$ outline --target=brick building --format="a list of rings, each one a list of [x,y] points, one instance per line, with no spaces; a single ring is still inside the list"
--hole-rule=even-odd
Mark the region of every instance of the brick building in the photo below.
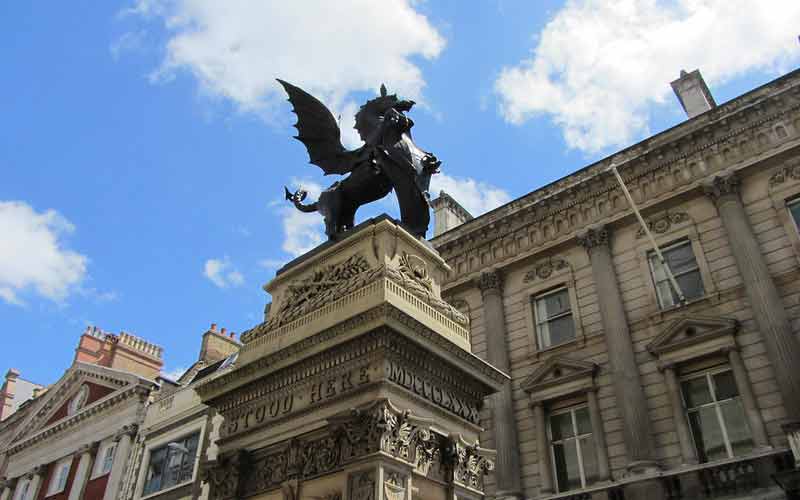
[[[133,442],[151,392],[159,386],[156,381],[162,366],[162,349],[128,333],[110,334],[90,326],[80,338],[73,363],[56,383],[0,424],[0,500],[111,500],[123,488]]]
[[[499,498],[702,498],[731,494],[743,498],[783,498],[769,475],[790,465],[785,426],[800,420],[800,199],[800,71],[795,71],[718,106],[697,71],[682,74],[672,85],[690,119],[473,220],[458,210],[448,219],[462,224],[439,228],[432,243],[454,271],[442,289],[448,300],[471,316],[472,351],[512,376],[510,384],[483,409],[484,445],[499,450],[494,480],[488,489]],[[681,302],[611,171],[612,164],[619,169],[686,299]],[[437,208],[444,212],[451,203],[440,203]]]

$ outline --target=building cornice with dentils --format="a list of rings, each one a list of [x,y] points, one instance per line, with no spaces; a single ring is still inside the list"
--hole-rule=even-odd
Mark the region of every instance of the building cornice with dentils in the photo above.
[[[444,288],[450,291],[469,283],[488,267],[501,268],[574,239],[578,231],[592,225],[613,223],[632,214],[614,177],[608,170],[612,165],[616,166],[640,207],[644,210],[678,194],[697,189],[703,181],[722,171],[741,170],[800,145],[800,131],[791,125],[800,115],[800,69],[788,74],[610,156],[457,227],[433,239],[432,244],[454,270]]]

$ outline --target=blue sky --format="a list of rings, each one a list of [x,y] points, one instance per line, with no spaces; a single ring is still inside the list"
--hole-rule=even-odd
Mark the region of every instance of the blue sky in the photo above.
[[[121,329],[164,346],[167,372],[187,366],[196,358],[201,335],[212,321],[238,333],[258,323],[268,298],[261,288],[279,265],[321,240],[321,219],[292,212],[281,200],[283,186],[308,188],[312,193],[334,181],[309,164],[303,146],[291,138],[293,117],[274,78],[284,78],[320,96],[342,119],[343,137],[353,145],[352,112],[384,82],[390,90],[414,99],[415,139],[444,162],[432,189],[446,189],[477,215],[685,119],[668,83],[683,69],[701,69],[719,104],[797,67],[800,57],[800,7],[796,1],[719,0],[631,1],[445,1],[381,2],[353,0],[321,2],[178,0],[132,0],[117,2],[3,2],[0,8],[2,74],[0,81],[0,311],[3,326],[0,370],[19,367],[25,379],[52,384],[70,364],[80,332],[90,323],[117,334]],[[385,211],[397,215],[396,203],[389,199],[360,211],[359,219]]]

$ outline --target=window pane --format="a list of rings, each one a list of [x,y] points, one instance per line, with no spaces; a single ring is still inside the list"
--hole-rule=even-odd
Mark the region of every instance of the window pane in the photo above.
[[[669,281],[661,281],[656,284],[656,288],[660,306],[662,309],[674,306],[679,302],[676,294],[675,294],[671,284]]]
[[[574,325],[572,315],[570,314],[551,321],[548,324],[549,340],[550,341],[549,345],[555,345],[575,339]]]
[[[574,440],[561,444],[553,445],[554,461],[554,467],[559,491],[566,491],[579,488],[581,487],[579,468],[577,456],[576,444]]]
[[[751,451],[753,447],[753,443],[750,430],[745,418],[744,411],[738,398],[721,404],[720,409],[722,413],[724,423],[734,455],[740,455],[745,454]]]
[[[542,349],[552,346],[549,324],[550,323],[546,322],[537,324],[538,337],[539,343],[539,348]]]
[[[726,372],[719,373],[712,376],[714,385],[714,390],[716,398],[719,401],[735,397],[739,395],[732,371],[724,371]]]
[[[552,439],[553,441],[557,441],[574,436],[572,421],[570,413],[563,413],[561,414],[553,415],[550,419]]]
[[[597,471],[596,450],[593,437],[589,436],[584,438],[580,439],[581,451],[586,485],[589,485],[597,480]]]
[[[657,283],[668,279],[667,275],[655,252],[651,252],[649,255],[654,279]]]
[[[542,305],[540,309],[545,315],[540,317],[540,321],[569,311],[570,307],[568,292],[566,289],[548,295],[537,300]]]
[[[678,274],[697,267],[697,264],[690,243],[687,242],[679,246],[674,247],[662,252],[666,261],[673,274]]]
[[[796,225],[800,228],[800,200],[796,200],[789,205],[790,214],[791,213]]]
[[[687,408],[695,408],[701,405],[712,402],[712,398],[709,389],[706,377],[705,376],[687,380],[682,383],[682,390]]]
[[[716,413],[715,407],[709,406],[693,412],[689,413],[689,419],[695,443],[701,462],[705,462],[724,458],[728,457],[724,442],[723,436]]]
[[[161,489],[163,470],[165,465],[166,455],[166,448],[159,448],[151,453],[150,461],[148,466],[147,481],[144,488],[145,494],[151,493]]]
[[[693,299],[701,297],[704,295],[704,288],[699,270],[694,271],[675,277],[682,292],[687,299]],[[675,302],[678,302],[677,297],[676,298]]]
[[[575,410],[576,423],[577,423],[578,434],[590,434],[592,431],[591,426],[591,422],[588,407],[585,407]]]

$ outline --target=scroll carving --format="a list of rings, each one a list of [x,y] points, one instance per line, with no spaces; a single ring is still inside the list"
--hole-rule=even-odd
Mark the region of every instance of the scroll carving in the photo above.
[[[523,278],[523,282],[528,283],[535,281],[538,279],[548,279],[554,272],[569,268],[569,264],[564,259],[558,258],[552,258],[543,262],[536,264],[533,269],[527,272]]]
[[[674,212],[664,214],[656,218],[647,221],[648,229],[652,232],[660,234],[666,233],[671,229],[673,225],[681,224],[690,220],[689,215],[685,212]],[[639,239],[645,237],[645,232],[643,228],[639,228],[636,234],[636,238]]]

